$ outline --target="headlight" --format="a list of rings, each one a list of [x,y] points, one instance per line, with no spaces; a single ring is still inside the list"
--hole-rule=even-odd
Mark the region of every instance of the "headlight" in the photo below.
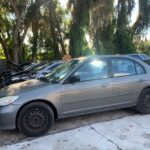
[[[0,106],[5,106],[11,104],[19,98],[19,96],[7,96],[9,97],[4,97],[0,98]]]

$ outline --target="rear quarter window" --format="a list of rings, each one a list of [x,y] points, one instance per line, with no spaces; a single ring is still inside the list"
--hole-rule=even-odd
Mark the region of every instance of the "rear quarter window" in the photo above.
[[[139,63],[135,63],[136,70],[138,75],[143,74],[147,73],[146,72],[145,68],[141,65]]]

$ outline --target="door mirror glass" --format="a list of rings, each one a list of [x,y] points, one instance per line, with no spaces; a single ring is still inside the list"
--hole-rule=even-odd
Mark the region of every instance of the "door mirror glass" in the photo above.
[[[80,82],[80,77],[77,75],[73,76],[72,75],[69,79],[69,83],[70,83]]]

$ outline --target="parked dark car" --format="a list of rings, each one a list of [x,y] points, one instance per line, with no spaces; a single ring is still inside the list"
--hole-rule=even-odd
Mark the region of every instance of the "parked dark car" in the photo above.
[[[49,74],[60,65],[64,63],[64,61],[54,61],[50,62],[48,65],[44,65],[46,66],[40,69],[41,70],[36,71],[35,76],[35,78],[42,78],[48,75]]]
[[[144,54],[129,54],[129,56],[130,56],[137,59],[142,61],[149,65],[150,65],[150,57],[148,55]]]
[[[74,59],[61,65],[57,68],[48,76],[41,80],[31,80],[24,82],[11,85],[0,90],[0,129],[4,130],[13,129],[18,129],[24,134],[28,136],[39,136],[45,134],[51,128],[54,123],[54,120],[63,118],[96,112],[131,107],[135,107],[140,113],[145,114],[150,114],[150,66],[141,61],[140,60],[125,56],[94,56],[84,58]]]
[[[0,88],[1,86],[1,88],[9,85],[12,84],[25,81],[31,79],[32,79],[32,75],[33,75],[36,69],[46,64],[48,62],[42,62],[34,63],[26,65],[24,65],[24,67],[19,66],[21,65],[16,65],[16,64],[12,62],[8,62],[10,63],[18,69],[17,72],[14,68],[13,71],[8,70],[8,71],[3,72],[0,76],[1,80]]]

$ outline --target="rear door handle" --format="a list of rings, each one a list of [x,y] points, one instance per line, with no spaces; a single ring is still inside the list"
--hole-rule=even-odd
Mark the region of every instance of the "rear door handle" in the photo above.
[[[110,86],[110,84],[104,84],[100,85],[100,87],[104,88]]]

